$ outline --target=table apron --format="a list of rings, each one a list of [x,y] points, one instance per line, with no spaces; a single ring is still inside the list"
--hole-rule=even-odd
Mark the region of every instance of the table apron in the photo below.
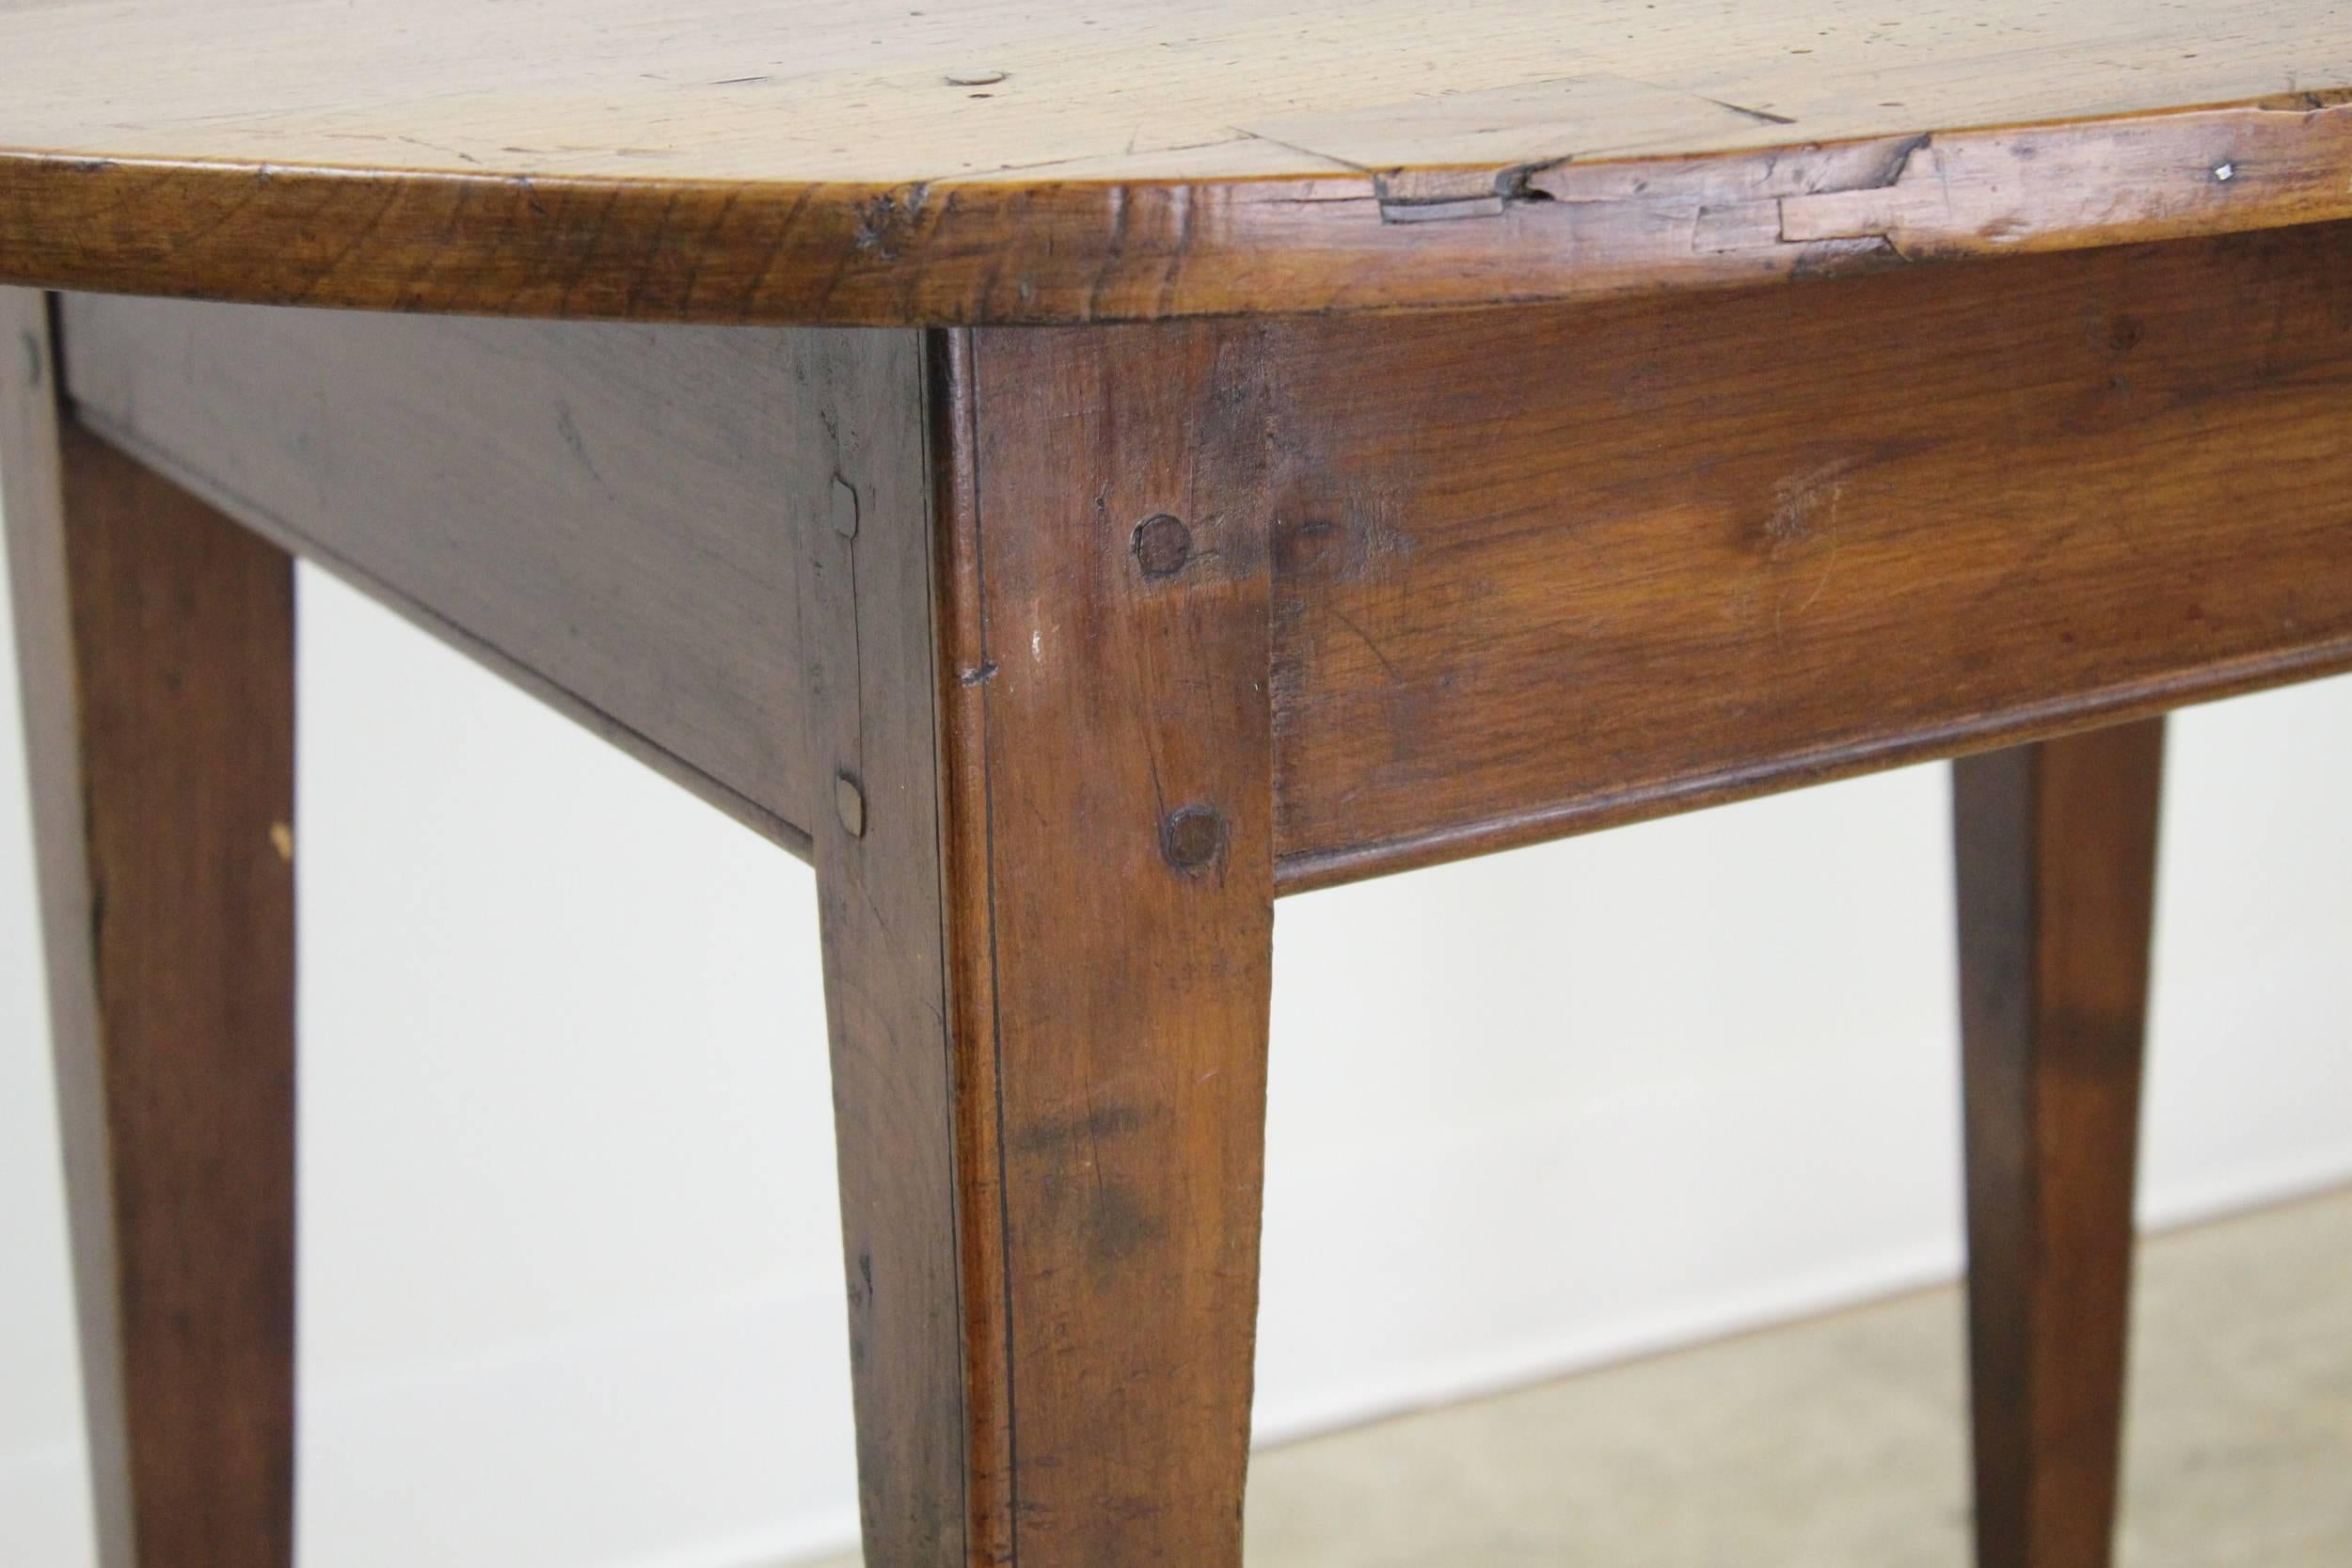
[[[1995,748],[2352,665],[2352,226],[2322,225],[2214,239],[1934,265],[1789,286],[1465,312],[932,332],[930,353],[866,356],[893,379],[848,390],[807,371],[846,330],[485,322],[70,294],[61,310],[68,390],[83,421],[246,522],[337,570],[793,848],[826,800],[807,752],[795,510],[838,503],[830,431],[915,399],[944,476],[995,414],[936,378],[1038,331],[1105,334],[1112,356],[1244,367],[1199,395],[1200,466],[1193,504],[1228,494],[1270,579],[1277,883],[1290,892],[1894,765]],[[935,526],[942,492],[858,527]]]

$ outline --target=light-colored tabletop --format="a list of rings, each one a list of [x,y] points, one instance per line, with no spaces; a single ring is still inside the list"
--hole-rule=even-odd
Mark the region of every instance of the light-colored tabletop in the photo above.
[[[614,0],[426,0],[372,8],[321,0],[0,0],[0,280],[252,299],[521,314],[872,322],[1048,320],[1486,303],[1999,248],[2044,248],[2262,227],[2352,214],[2352,8],[2312,0],[2009,0],[1895,6],[1877,0],[699,0],[652,7]]]

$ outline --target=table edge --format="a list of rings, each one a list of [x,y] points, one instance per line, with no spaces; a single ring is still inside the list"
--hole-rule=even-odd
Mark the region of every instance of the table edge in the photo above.
[[[0,284],[271,304],[504,316],[747,325],[939,325],[1140,321],[1188,316],[1466,308],[1820,276],[1931,261],[2188,238],[2352,217],[2352,88],[2216,105],[1696,154],[1188,182],[966,179],[895,185],[779,183],[166,160],[0,149]]]

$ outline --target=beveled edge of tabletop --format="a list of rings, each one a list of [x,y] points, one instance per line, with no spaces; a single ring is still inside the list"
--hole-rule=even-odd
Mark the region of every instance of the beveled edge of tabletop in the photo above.
[[[1183,182],[778,183],[162,160],[0,149],[0,283],[253,303],[501,316],[728,324],[903,325],[1120,322],[1206,315],[1461,308],[1827,275],[1934,260],[2158,241],[2352,217],[2352,87],[2068,121],[1939,131],[1691,155]]]

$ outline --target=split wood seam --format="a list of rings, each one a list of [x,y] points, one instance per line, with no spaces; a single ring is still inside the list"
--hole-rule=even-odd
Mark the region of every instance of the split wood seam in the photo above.
[[[319,0],[187,7],[64,2],[0,12],[0,284],[447,313],[816,325],[1058,323],[1523,303],[1826,274],[1950,258],[2219,234],[2352,217],[2352,54],[2310,4],[2249,0],[2218,37],[2171,30],[2130,0],[2084,0],[2056,15],[1931,6],[1893,23],[1845,0],[1734,10],[1680,0],[1645,8],[1633,32],[1597,0],[1511,3],[1432,21],[1403,2],[1288,5],[1268,19],[1205,4],[872,19],[864,7],[712,3],[657,40],[615,0],[572,0],[557,27],[435,1],[440,17],[361,18]]]

